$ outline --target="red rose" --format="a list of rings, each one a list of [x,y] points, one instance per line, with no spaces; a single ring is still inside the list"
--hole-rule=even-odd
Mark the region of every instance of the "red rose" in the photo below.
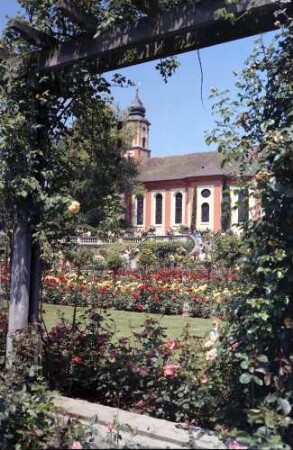
[[[71,360],[73,364],[76,364],[81,363],[82,359],[80,356],[73,356]]]

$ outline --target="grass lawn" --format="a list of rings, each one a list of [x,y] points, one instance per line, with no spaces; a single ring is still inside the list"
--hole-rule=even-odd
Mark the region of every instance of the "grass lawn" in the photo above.
[[[190,324],[190,332],[195,335],[202,336],[207,333],[212,327],[212,323],[210,319],[196,318],[177,316],[162,316],[155,314],[150,314],[135,312],[109,310],[110,315],[116,330],[117,336],[121,336],[130,337],[132,329],[138,329],[143,323],[146,317],[150,317],[159,320],[162,326],[166,328],[166,334],[170,337],[179,338],[186,323]],[[43,304],[43,318],[47,328],[49,329],[56,324],[62,315],[71,321],[73,313],[73,308],[74,307],[48,304]],[[84,308],[79,307],[78,310],[78,316],[84,312]]]

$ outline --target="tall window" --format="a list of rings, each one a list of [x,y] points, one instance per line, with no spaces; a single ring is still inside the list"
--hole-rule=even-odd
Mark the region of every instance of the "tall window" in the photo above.
[[[145,148],[146,146],[146,139],[144,136],[142,139],[142,147]]]
[[[248,221],[249,215],[248,193],[247,191],[248,190],[244,191],[239,191],[238,196],[238,223],[242,223]]]
[[[139,225],[143,225],[144,206],[144,200],[143,196],[140,195],[136,197],[136,224]]]
[[[162,194],[157,194],[155,197],[155,220],[156,224],[161,225],[162,223],[162,203],[163,199],[162,198]]]
[[[201,221],[204,222],[209,222],[209,204],[207,203],[203,203],[201,206]]]
[[[182,203],[183,198],[182,193],[176,193],[175,200],[175,224],[181,224],[182,222]]]

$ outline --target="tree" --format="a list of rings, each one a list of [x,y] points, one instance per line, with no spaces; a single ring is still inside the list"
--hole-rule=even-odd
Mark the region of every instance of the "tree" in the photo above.
[[[1,61],[0,68],[1,91],[0,96],[1,199],[4,203],[13,231],[9,328],[7,352],[11,353],[13,336],[30,322],[35,324],[38,320],[39,298],[41,279],[41,260],[47,248],[67,231],[64,225],[71,217],[68,207],[72,199],[70,195],[70,180],[72,180],[74,161],[70,154],[67,137],[70,133],[70,118],[74,119],[75,111],[92,100],[102,100],[103,93],[109,91],[109,86],[102,76],[96,73],[94,62],[86,62],[57,73],[37,73],[32,63],[28,68],[23,60],[16,57],[45,47],[57,41],[65,41],[79,35],[82,31],[79,25],[66,19],[55,1],[47,0],[19,0],[20,5],[24,8],[24,17],[32,25],[40,31],[37,40],[32,39],[26,40],[12,27],[5,30],[2,38],[9,55]],[[111,4],[94,3],[89,0],[78,0],[74,3],[85,13],[93,13],[97,18],[97,32],[102,31],[122,17],[132,19],[139,14],[135,8],[129,8],[129,1],[111,1]]]
[[[219,126],[210,137],[210,141],[215,141],[228,160],[239,160],[241,175],[257,163],[258,170],[249,187],[254,196],[260,200],[262,211],[259,220],[246,222],[243,234],[249,245],[249,253],[242,267],[242,276],[246,286],[235,294],[234,299],[228,310],[229,326],[222,347],[222,353],[226,374],[229,366],[233,371],[229,375],[230,396],[225,408],[231,412],[231,407],[236,409],[240,427],[245,428],[249,433],[245,439],[250,448],[289,448],[292,444],[292,422],[290,418],[292,395],[291,383],[293,280],[293,213],[292,209],[293,193],[291,180],[293,163],[293,100],[292,90],[293,68],[293,32],[292,19],[288,17],[287,25],[281,28],[274,45],[266,48],[260,39],[237,84],[239,97],[234,102],[226,92],[214,106],[221,116]],[[235,410],[232,413],[235,422]]]
[[[118,194],[123,194],[130,191],[135,183],[135,179],[138,173],[138,167],[135,159],[126,157],[126,150],[130,145],[127,131],[115,110],[105,101],[89,99],[86,104],[80,105],[80,111],[75,111],[77,117],[70,140],[70,152],[77,161],[76,171],[72,185],[73,196],[82,204],[82,213],[78,221],[97,227],[109,214],[109,196],[114,198]],[[117,214],[120,218],[122,211],[120,197],[117,203]]]

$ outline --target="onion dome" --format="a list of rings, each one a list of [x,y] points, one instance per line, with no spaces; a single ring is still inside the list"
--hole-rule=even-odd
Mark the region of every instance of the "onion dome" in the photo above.
[[[146,110],[143,104],[138,95],[138,89],[136,89],[136,95],[129,108],[128,109],[128,118],[130,119],[139,120],[144,118],[145,116]]]

